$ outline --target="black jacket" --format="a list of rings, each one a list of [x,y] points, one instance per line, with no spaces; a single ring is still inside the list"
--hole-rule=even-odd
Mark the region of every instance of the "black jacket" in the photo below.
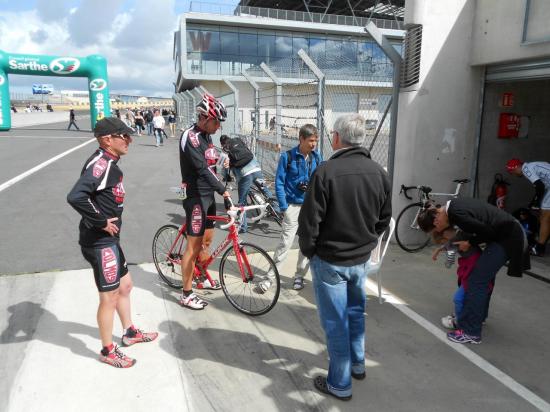
[[[119,241],[120,231],[113,236],[101,229],[107,225],[107,219],[116,217],[119,219],[113,223],[121,230],[125,192],[123,184],[123,174],[117,164],[119,158],[100,148],[85,162],[81,175],[67,197],[68,202],[82,217],[79,227],[79,244],[84,247],[101,247],[111,245]]]
[[[376,247],[378,238],[388,227],[391,217],[391,190],[388,176],[381,166],[371,160],[368,150],[360,147],[345,148],[336,153],[327,161],[320,164],[312,176],[299,217],[299,226],[298,231],[300,248],[303,254],[309,258],[315,255],[332,264],[344,266],[351,266],[365,262],[369,259],[371,251]]]
[[[216,164],[219,158],[219,154],[212,142],[211,136],[202,130],[195,124],[183,132],[180,141],[180,166],[182,178],[182,184],[186,184],[186,191],[187,197],[212,197],[215,191],[222,195],[225,191],[225,185],[221,183],[216,174]]]
[[[465,198],[458,198],[450,201],[447,212],[449,223],[470,234],[469,239],[470,243],[475,244],[496,242],[503,247],[509,259],[508,276],[521,277],[523,270],[531,267],[525,235],[519,222],[510,214],[479,199]]]

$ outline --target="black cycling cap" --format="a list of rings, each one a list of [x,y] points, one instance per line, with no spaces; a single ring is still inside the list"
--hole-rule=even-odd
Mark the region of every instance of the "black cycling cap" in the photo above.
[[[100,137],[105,136],[113,134],[121,135],[130,134],[134,133],[134,130],[126,125],[124,122],[116,117],[107,117],[98,121],[95,126],[94,131],[94,137]]]

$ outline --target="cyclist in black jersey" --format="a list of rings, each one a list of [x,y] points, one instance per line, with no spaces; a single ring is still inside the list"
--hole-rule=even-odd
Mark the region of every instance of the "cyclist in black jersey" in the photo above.
[[[186,213],[187,229],[187,244],[181,260],[182,269],[183,287],[180,305],[197,310],[205,309],[207,303],[192,292],[193,273],[197,259],[199,263],[206,260],[209,256],[209,247],[212,241],[214,224],[206,219],[206,215],[216,215],[216,207],[214,196],[215,191],[224,197],[231,197],[216,175],[216,164],[219,158],[219,154],[212,142],[211,135],[219,129],[222,121],[226,119],[227,114],[223,103],[207,93],[197,107],[198,121],[182,133],[180,141],[180,164],[182,179],[182,186],[185,190],[186,198],[182,203]],[[209,284],[206,288],[213,289],[220,289],[220,285],[216,281],[214,285]]]
[[[118,312],[124,331],[122,342],[123,346],[129,346],[135,343],[152,341],[159,335],[155,332],[147,333],[135,328],[131,320],[130,305],[130,294],[132,287],[132,282],[124,255],[119,243],[119,237],[125,192],[123,184],[123,174],[117,164],[120,156],[125,155],[132,140],[130,135],[134,131],[116,117],[104,118],[97,122],[94,131],[100,147],[85,163],[78,180],[67,197],[67,201],[82,217],[79,227],[79,242],[83,256],[92,266],[100,300],[97,317],[102,347],[99,357],[100,361],[119,368],[132,367],[136,361],[122,353],[112,341],[114,311]]]

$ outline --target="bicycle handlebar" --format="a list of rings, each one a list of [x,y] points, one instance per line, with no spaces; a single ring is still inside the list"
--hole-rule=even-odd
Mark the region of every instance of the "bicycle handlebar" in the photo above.
[[[401,186],[400,193],[400,194],[403,193],[406,198],[410,200],[414,200],[413,199],[412,197],[408,195],[407,191],[412,189],[416,189],[419,187],[415,186],[406,186],[402,184]]]
[[[237,217],[240,213],[242,214],[249,210],[262,209],[260,213],[260,218],[265,215],[265,211],[267,207],[267,204],[258,205],[240,206],[234,207],[231,198],[227,198],[231,204],[231,208],[227,212],[230,219],[229,222],[223,225],[220,225],[220,229],[224,230],[227,229],[234,224]],[[252,222],[259,220],[259,218],[255,218]]]

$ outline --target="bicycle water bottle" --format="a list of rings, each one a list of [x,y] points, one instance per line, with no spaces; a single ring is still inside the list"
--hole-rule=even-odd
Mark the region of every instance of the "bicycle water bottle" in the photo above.
[[[446,253],[445,266],[446,268],[450,268],[454,265],[456,258],[456,250],[447,250]]]
[[[266,203],[263,197],[258,193],[255,192],[251,195],[253,195],[255,201],[258,205],[262,205]]]

